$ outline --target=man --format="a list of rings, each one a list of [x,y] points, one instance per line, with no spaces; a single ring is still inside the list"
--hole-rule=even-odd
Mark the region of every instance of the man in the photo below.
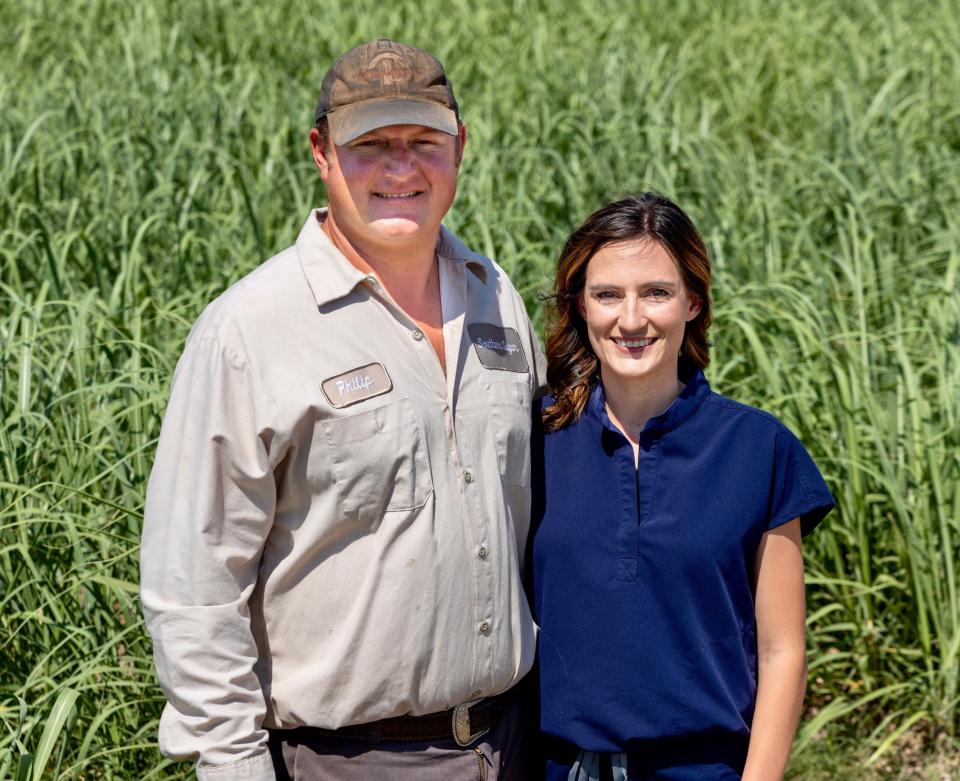
[[[160,723],[160,747],[169,757],[198,758],[199,779],[352,779],[522,778],[515,686],[533,662],[535,637],[519,573],[529,524],[529,404],[543,377],[541,354],[520,298],[498,266],[468,249],[440,223],[453,200],[467,133],[442,65],[421,49],[381,40],[351,49],[326,73],[309,143],[328,193],[328,207],[311,212],[295,244],[269,260],[211,304],[193,328],[176,371],[147,495],[141,560],[143,602],[161,684],[169,701]]]

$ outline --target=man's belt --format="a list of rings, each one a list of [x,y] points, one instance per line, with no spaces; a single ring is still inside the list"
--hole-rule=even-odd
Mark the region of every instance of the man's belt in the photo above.
[[[465,747],[473,743],[495,725],[503,715],[512,701],[514,693],[510,690],[495,696],[469,701],[448,710],[419,716],[407,715],[389,718],[366,724],[344,726],[336,729],[303,726],[288,730],[270,730],[286,739],[305,739],[323,737],[365,741],[372,745],[397,742],[423,742],[453,739],[458,745]]]

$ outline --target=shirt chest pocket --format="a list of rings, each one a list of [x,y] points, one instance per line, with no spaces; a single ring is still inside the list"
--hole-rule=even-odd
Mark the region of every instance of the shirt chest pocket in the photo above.
[[[379,523],[385,512],[412,511],[423,506],[433,489],[421,426],[408,399],[401,398],[387,404],[340,418],[330,418],[321,421],[327,445],[336,488],[339,512],[345,519],[354,520],[371,527]]]
[[[484,380],[483,384],[489,404],[490,428],[494,440],[500,474],[504,482],[511,485],[528,486],[530,481],[530,447],[531,409],[530,390],[527,382]]]

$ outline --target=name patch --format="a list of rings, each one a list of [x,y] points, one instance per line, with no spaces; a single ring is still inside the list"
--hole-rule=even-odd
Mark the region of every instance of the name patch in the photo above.
[[[486,368],[521,373],[528,372],[528,366],[518,333],[515,329],[486,323],[471,323],[467,327],[470,340],[482,365]]]
[[[329,403],[336,408],[342,408],[370,398],[388,393],[392,390],[392,382],[383,365],[377,361],[326,379],[321,384],[321,388]]]

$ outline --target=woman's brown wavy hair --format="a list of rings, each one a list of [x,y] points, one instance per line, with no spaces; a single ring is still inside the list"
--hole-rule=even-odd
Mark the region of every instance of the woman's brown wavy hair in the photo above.
[[[686,325],[680,353],[686,361],[702,369],[709,365],[709,347],[707,331],[712,321],[710,299],[711,269],[705,245],[694,223],[673,201],[655,192],[645,192],[607,205],[594,212],[568,239],[560,255],[552,299],[548,311],[546,353],[548,362],[547,379],[555,401],[542,412],[544,430],[548,432],[563,428],[579,418],[593,389],[599,381],[599,362],[590,345],[578,304],[584,289],[588,261],[607,244],[646,239],[656,241],[668,251],[678,265],[688,294],[697,298],[701,305],[698,315]]]

